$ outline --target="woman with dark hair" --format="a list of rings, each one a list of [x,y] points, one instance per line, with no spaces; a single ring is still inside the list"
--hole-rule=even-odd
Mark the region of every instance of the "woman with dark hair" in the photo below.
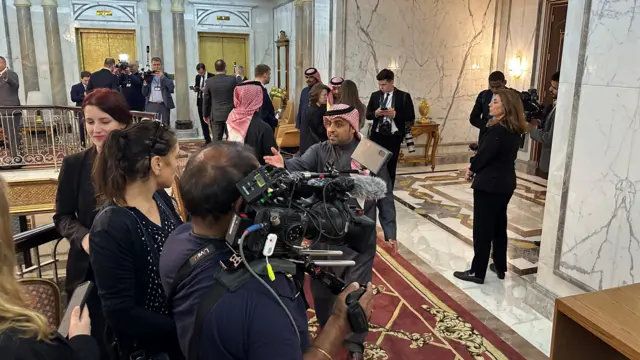
[[[53,219],[58,232],[70,242],[66,271],[65,291],[70,299],[75,287],[84,281],[94,281],[93,272],[90,265],[89,253],[90,229],[97,213],[96,206],[96,197],[91,178],[91,173],[96,156],[102,152],[104,141],[111,131],[124,128],[130,125],[133,119],[126,101],[120,93],[109,89],[97,89],[85,97],[82,107],[86,131],[93,145],[86,150],[67,156],[63,159],[59,175],[56,199],[56,207]],[[87,305],[92,315],[92,335],[98,342],[100,346],[103,360],[107,358],[107,353],[103,338],[105,326],[99,298],[95,290],[88,296]]]
[[[171,187],[177,167],[179,149],[176,136],[160,121],[142,121],[122,130],[112,131],[94,165],[93,180],[102,210],[97,216],[91,229],[91,261],[99,294],[107,323],[107,337],[112,345],[112,359],[129,359],[132,354],[143,351],[149,356],[166,352],[171,359],[181,359],[182,355],[178,345],[176,329],[159,276],[158,261],[168,235],[182,223],[169,196],[164,189]]]
[[[316,83],[311,89],[309,93],[309,98],[310,102],[304,118],[300,125],[300,145],[299,152],[301,157],[306,152],[308,148],[317,143],[327,140],[326,130],[324,126],[324,122],[323,117],[327,110],[327,105],[329,89],[327,86],[321,83]]]
[[[352,106],[358,111],[359,115],[359,130],[361,130],[365,123],[366,107],[361,101],[359,97],[359,93],[356,85],[353,81],[349,80],[345,80],[340,87],[340,95],[338,103]]]
[[[466,281],[483,284],[489,262],[491,248],[493,243],[493,263],[489,267],[500,279],[504,279],[507,268],[507,213],[508,205],[516,187],[515,161],[520,147],[521,136],[527,129],[522,101],[516,91],[509,89],[501,89],[496,91],[489,106],[489,114],[493,117],[487,124],[487,130],[480,139],[478,150],[466,172],[465,179],[472,182],[474,205],[473,237],[474,255],[470,270],[453,272],[456,278]]]

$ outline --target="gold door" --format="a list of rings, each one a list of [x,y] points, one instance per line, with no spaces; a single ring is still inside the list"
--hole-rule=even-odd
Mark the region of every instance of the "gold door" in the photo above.
[[[127,54],[130,62],[137,59],[136,42],[136,36],[135,31],[131,30],[83,29],[77,29],[76,40],[77,38],[80,71],[85,71],[93,72],[102,68],[104,63],[105,58],[113,58],[117,61],[120,54]]]
[[[199,50],[200,62],[205,63],[209,72],[214,72],[214,65],[216,60],[223,59],[227,65],[227,73],[232,74],[234,62],[239,66],[245,67],[245,76],[250,77],[252,71],[249,67],[249,54],[248,35],[233,34],[199,33]]]

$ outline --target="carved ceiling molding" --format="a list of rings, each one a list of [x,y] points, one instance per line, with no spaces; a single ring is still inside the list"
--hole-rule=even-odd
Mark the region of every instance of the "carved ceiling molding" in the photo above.
[[[115,23],[124,23],[137,24],[137,1],[71,1],[71,7],[74,21],[91,21]]]
[[[198,27],[221,27],[250,30],[251,26],[251,6],[217,5],[208,3],[193,1],[192,4],[194,8],[196,23]]]

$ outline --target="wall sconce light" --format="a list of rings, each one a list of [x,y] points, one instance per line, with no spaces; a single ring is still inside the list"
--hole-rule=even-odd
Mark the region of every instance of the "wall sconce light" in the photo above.
[[[520,78],[525,74],[527,67],[526,61],[520,53],[513,58],[509,61],[509,72],[510,76],[516,79]]]
[[[398,59],[393,59],[390,63],[388,67],[387,68],[393,71],[397,71],[399,68],[399,64],[397,60]]]
[[[476,63],[475,63],[471,65],[471,69],[474,70],[478,70],[480,69],[480,65]]]

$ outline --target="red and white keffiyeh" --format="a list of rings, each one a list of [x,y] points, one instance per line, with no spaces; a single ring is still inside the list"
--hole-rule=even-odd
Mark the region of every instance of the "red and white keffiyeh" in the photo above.
[[[234,91],[234,108],[229,115],[226,124],[228,132],[228,141],[234,141],[244,143],[249,125],[254,114],[259,111],[263,103],[263,88],[260,82],[248,80],[237,86]]]
[[[340,87],[344,81],[345,80],[341,77],[334,77],[330,79],[329,88],[330,90],[328,96],[328,101],[329,105],[333,105],[334,103],[334,89]]]
[[[328,126],[329,122],[335,119],[341,119],[347,121],[355,131],[355,135],[358,140],[362,139],[362,134],[358,131],[359,127],[359,114],[358,110],[351,106],[344,104],[336,104],[329,109],[325,114],[323,118],[325,128]],[[362,170],[360,164],[353,160],[351,160],[351,169],[356,170]],[[364,171],[368,172],[367,170]]]

